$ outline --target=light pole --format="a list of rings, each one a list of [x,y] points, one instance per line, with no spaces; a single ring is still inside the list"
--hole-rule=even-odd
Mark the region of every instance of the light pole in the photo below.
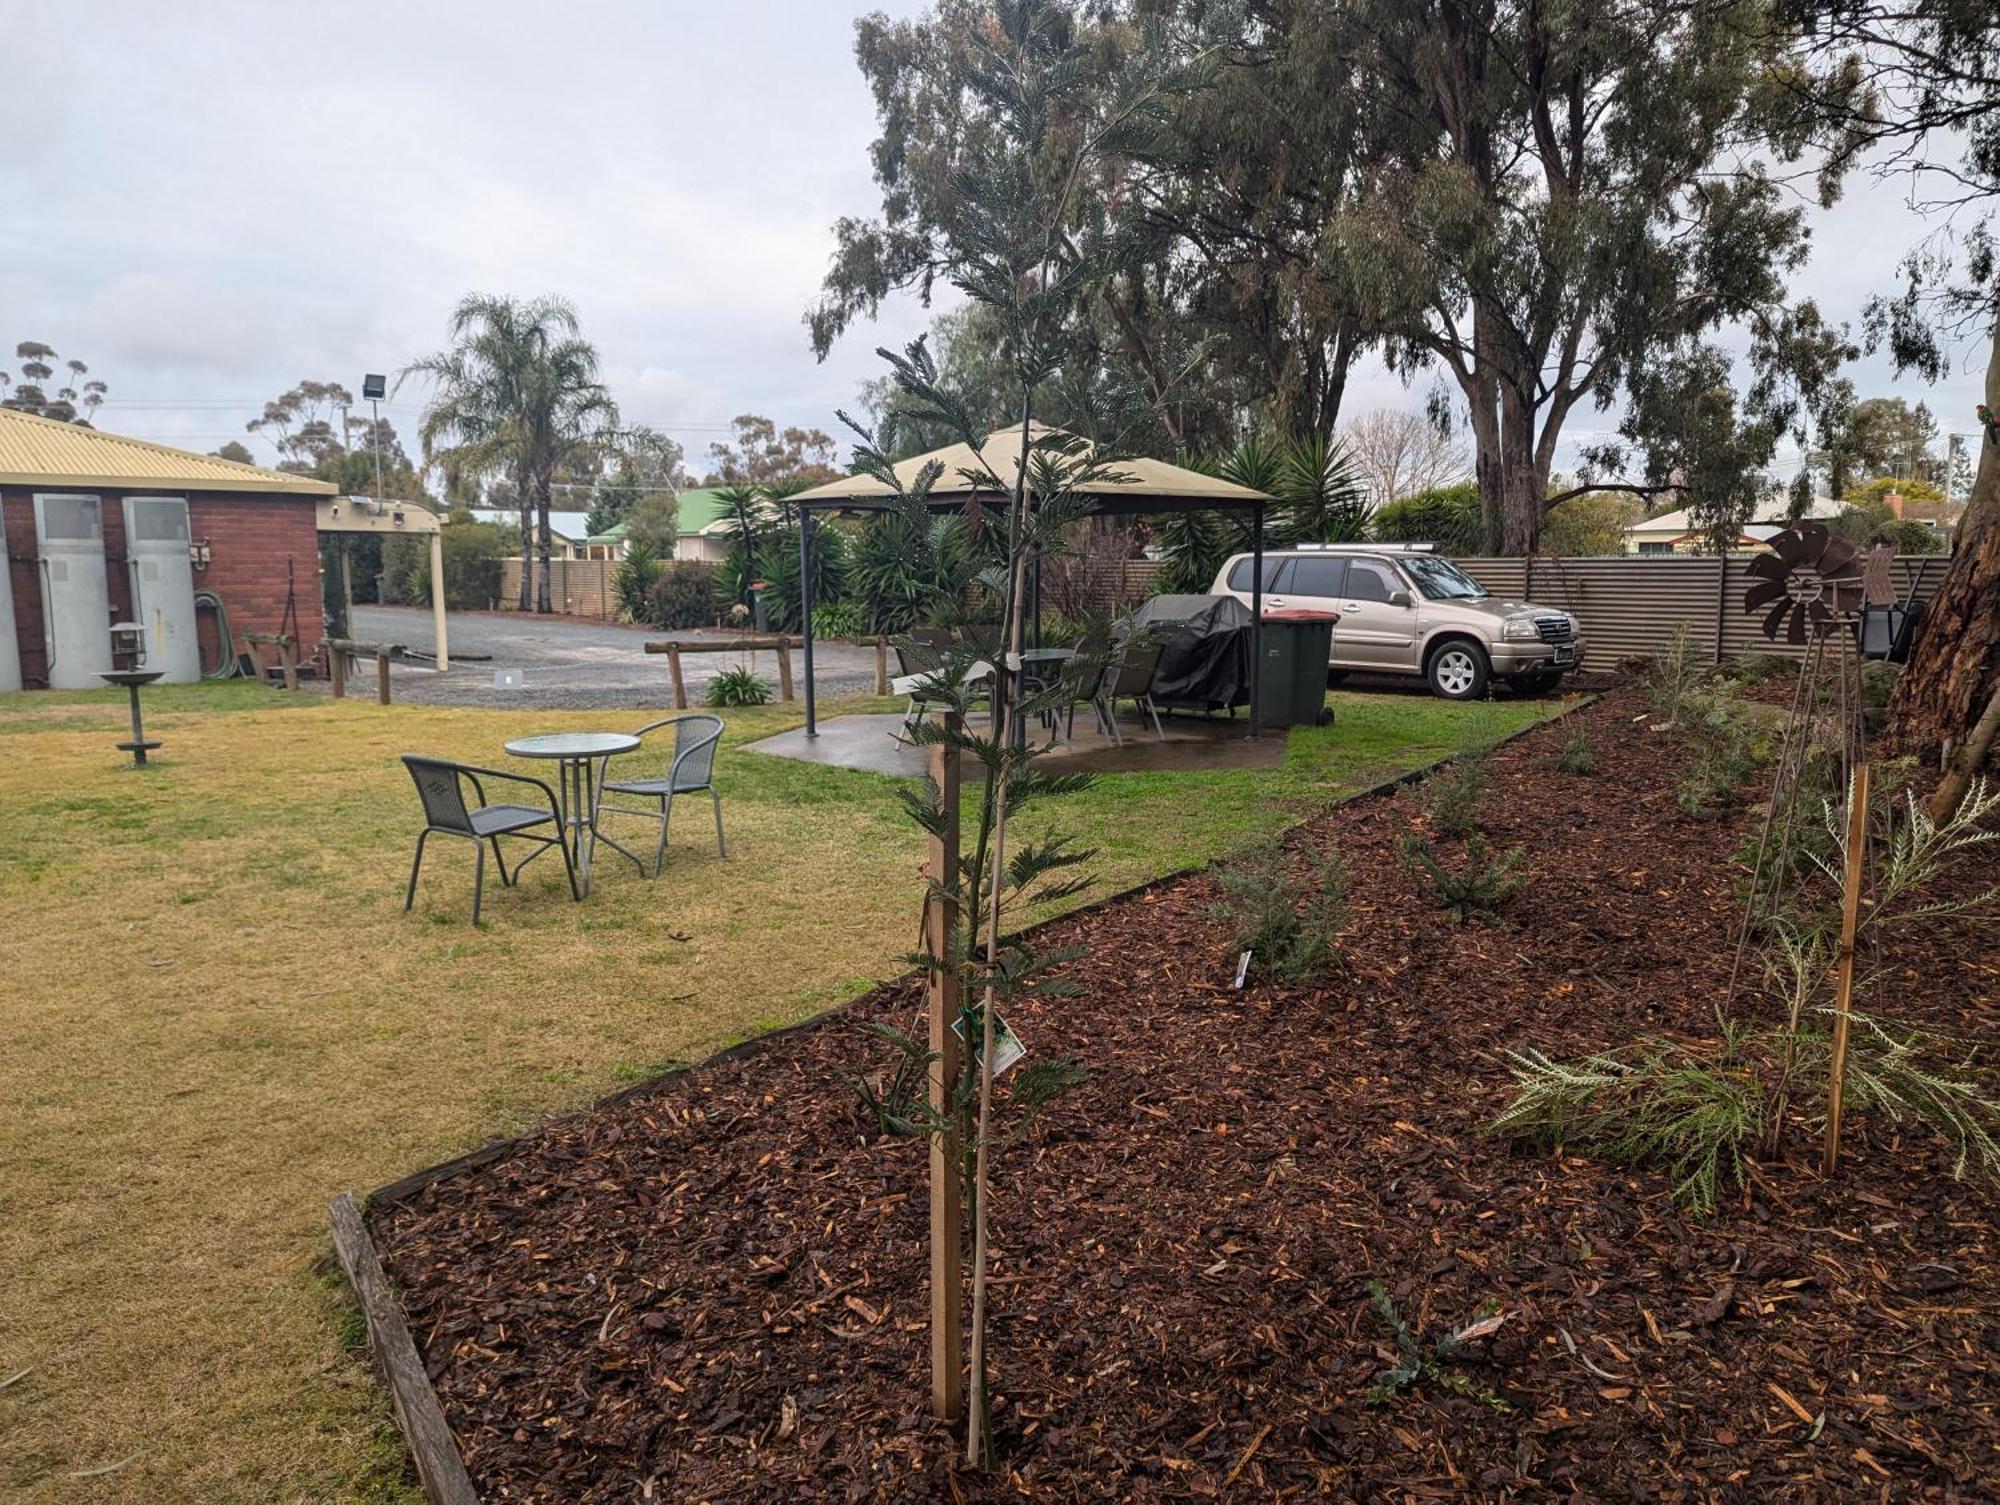
[[[363,385],[363,396],[371,402],[372,423],[370,437],[370,446],[374,453],[376,478],[376,499],[379,508],[384,499],[383,491],[379,402],[386,396],[386,376],[379,374],[365,374]]]

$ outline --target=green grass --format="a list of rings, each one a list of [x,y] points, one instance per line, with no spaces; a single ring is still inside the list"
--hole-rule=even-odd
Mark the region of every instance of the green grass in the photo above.
[[[719,770],[733,860],[717,862],[702,809],[678,821],[664,879],[646,883],[609,855],[588,903],[569,904],[552,857],[532,866],[518,891],[489,884],[485,927],[468,927],[470,852],[436,843],[412,915],[401,912],[417,806],[396,754],[410,749],[499,764],[503,740],[531,731],[637,723],[641,712],[549,713],[372,705],[230,683],[148,691],[147,725],[165,741],[154,767],[133,771],[112,745],[125,733],[118,691],[0,696],[0,972],[7,1006],[0,1035],[0,1269],[0,1375],[34,1371],[0,1393],[0,1494],[44,1500],[405,1500],[397,1441],[340,1292],[321,1278],[329,1197],[365,1189],[653,1073],[822,1010],[897,972],[913,938],[922,844],[884,777],[738,753],[742,743],[798,724],[795,706],[732,709]],[[1068,829],[1101,848],[1099,893],[1218,857],[1389,774],[1507,734],[1551,706],[1515,703],[1457,706],[1413,696],[1338,694],[1336,726],[1293,733],[1282,765],[1252,771],[1109,775],[1086,793],[1032,812],[1031,827]],[[136,1454],[131,1464],[82,1484],[70,1475]]]

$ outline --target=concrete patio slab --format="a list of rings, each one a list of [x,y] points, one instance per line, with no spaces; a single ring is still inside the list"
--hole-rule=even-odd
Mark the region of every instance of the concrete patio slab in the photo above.
[[[1079,718],[1072,741],[1059,740],[1040,762],[1044,768],[1070,772],[1198,771],[1271,767],[1283,762],[1287,733],[1268,729],[1252,742],[1245,718],[1163,717],[1164,741],[1155,737],[1150,728],[1120,724],[1126,739],[1121,747]],[[896,776],[922,777],[928,765],[928,750],[896,741],[904,717],[894,713],[842,715],[820,721],[818,737],[808,738],[802,727],[747,745],[745,750],[825,765]]]

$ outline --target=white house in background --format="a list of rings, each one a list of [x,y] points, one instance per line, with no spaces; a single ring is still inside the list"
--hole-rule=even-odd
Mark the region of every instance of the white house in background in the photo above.
[[[551,558],[582,559],[590,557],[588,547],[587,513],[582,511],[561,511],[552,509],[549,515],[551,538]],[[474,518],[483,522],[519,527],[520,513],[515,509],[472,508]]]
[[[1700,526],[1691,518],[1689,509],[1682,508],[1629,524],[1624,528],[1627,554],[1664,556],[1705,552]],[[1787,526],[1788,498],[1779,495],[1761,503],[1753,520],[1742,528],[1736,547],[1740,549],[1759,549]],[[1844,504],[1829,497],[1815,497],[1803,515],[1804,520],[1828,521],[1841,513]]]

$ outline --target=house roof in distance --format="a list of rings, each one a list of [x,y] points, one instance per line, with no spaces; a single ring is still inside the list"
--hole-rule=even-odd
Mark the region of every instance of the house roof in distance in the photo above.
[[[1104,512],[1137,513],[1268,504],[1271,499],[1247,487],[1161,460],[1123,457],[1107,467],[1108,474],[1085,488]],[[968,444],[956,444],[896,463],[892,468],[900,486],[912,485],[924,466],[935,461],[944,468],[930,494],[933,504],[956,505],[978,495],[997,499],[1001,494],[990,479],[975,480],[988,472],[1010,486],[1022,469],[1022,434],[1018,425],[989,434],[976,455]],[[852,475],[797,494],[790,501],[832,511],[844,506],[879,509],[892,494],[884,484],[868,475]],[[1061,431],[1042,425],[1030,424],[1030,443],[1065,437]]]
[[[338,489],[332,482],[202,455],[77,424],[63,423],[12,409],[0,408],[0,484],[29,487],[220,492],[291,495],[312,498],[335,496]]]
[[[1690,509],[1682,508],[1627,524],[1624,531],[1628,533],[1664,533],[1681,534],[1695,531],[1700,525],[1692,519]],[[1787,525],[1788,498],[1774,497],[1761,503],[1747,527],[1779,530]],[[1802,516],[1806,520],[1827,520],[1838,516],[1846,504],[1827,497],[1815,497]]]

